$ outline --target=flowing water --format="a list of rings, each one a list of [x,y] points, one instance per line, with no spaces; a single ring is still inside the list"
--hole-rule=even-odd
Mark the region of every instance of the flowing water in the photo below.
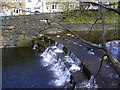
[[[64,54],[63,48],[65,47],[63,45],[56,42],[55,45],[56,46],[51,46],[47,48],[46,49],[43,53],[37,51],[34,45],[33,49],[29,48],[14,48],[4,49],[2,50],[3,72],[3,88],[51,88],[55,87],[59,88],[64,86],[70,82],[70,78],[71,74],[76,72],[82,70],[80,66],[81,65],[81,61],[70,51],[68,50],[67,54],[63,55],[60,59],[60,54]],[[90,77],[92,78],[88,81],[82,82],[81,83],[78,87],[90,88],[97,88],[97,86],[93,76]]]
[[[58,87],[65,86],[72,80],[70,78],[72,74],[78,72],[76,71],[81,71],[82,73],[81,63],[80,59],[78,59],[69,49],[67,53],[67,54],[61,56],[59,55],[64,54],[64,49],[63,51],[64,46],[63,45],[56,42],[55,41],[55,46],[51,46],[46,49],[41,55],[43,57],[42,61],[42,65],[45,67],[48,67],[48,70],[53,72],[54,79],[49,83]],[[81,84],[76,87],[78,88],[98,88],[98,87],[94,78],[94,76],[91,76],[90,80],[89,80],[82,82],[81,83]]]
[[[48,83],[53,79],[52,74],[52,72],[48,71],[47,67],[43,67],[43,65],[41,65],[42,56],[41,58],[40,55],[41,52],[36,52],[38,51],[31,49],[33,48],[10,48],[8,49],[2,49],[2,54],[3,76],[2,78],[3,84],[2,83],[3,88],[48,88],[55,87]]]

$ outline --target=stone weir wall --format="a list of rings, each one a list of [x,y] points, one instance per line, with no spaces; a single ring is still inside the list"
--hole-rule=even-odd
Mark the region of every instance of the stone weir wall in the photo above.
[[[70,81],[68,83],[67,80],[65,84],[60,87],[65,88],[70,88],[74,89],[75,87],[78,88],[88,88],[86,87],[81,87],[81,83],[90,79],[91,79],[92,74],[90,72],[83,63],[83,62],[80,61],[79,58],[76,57],[72,51],[65,46],[58,42],[54,40],[49,37],[46,37],[42,36],[41,38],[33,40],[33,49],[34,49],[41,52],[41,51],[45,53],[44,54],[48,55],[47,54],[53,55],[52,56],[52,60],[56,59],[58,61],[55,63],[59,63],[60,60],[63,64],[64,62],[65,67],[65,69],[63,70],[63,74],[66,74],[64,73],[66,69],[70,70],[69,73],[70,71],[70,75],[69,77]],[[55,53],[57,54],[56,56],[54,51],[55,49],[56,48],[60,49],[58,50],[63,50],[63,52],[62,53]],[[78,66],[75,70],[71,69],[73,64],[77,66]],[[64,58],[67,56],[69,57],[68,62],[67,59]],[[52,61],[49,62],[53,62],[53,66],[56,64]],[[90,86],[93,88],[95,88],[95,86]],[[51,46],[55,47],[55,48],[51,49],[53,48]],[[97,83],[93,83],[91,84],[95,84]],[[70,60],[74,59],[73,60],[73,61]],[[60,67],[63,68],[64,68],[64,67]],[[47,57],[46,55],[45,57]],[[71,63],[72,61],[72,65]],[[59,73],[59,70],[58,71]]]
[[[47,22],[46,19],[59,19],[63,17],[63,13],[42,13],[44,14],[32,15],[16,16],[6,17],[2,17],[0,18],[1,24],[1,30],[0,34],[1,34],[0,38],[1,46],[0,44],[1,48],[3,46],[7,47],[20,46],[24,46],[28,45],[29,42],[39,34],[44,33],[55,33],[61,31],[63,28],[63,26],[61,26],[53,22]],[[90,24],[84,24],[68,23],[61,23],[64,25],[68,27],[73,31],[82,31],[89,30],[92,25]],[[107,29],[112,30],[117,29],[117,24],[107,24]],[[99,24],[95,25],[95,27],[93,27],[93,30],[101,30],[101,26],[102,25]],[[49,29],[46,29],[47,27]],[[44,30],[45,28],[45,31],[42,30]],[[44,32],[41,32],[42,31]]]
[[[4,17],[0,17],[1,21],[1,36],[0,38],[2,39],[1,43],[2,41],[2,46],[10,47],[11,46],[22,46],[26,45],[29,41],[30,40],[35,36],[38,34],[39,34],[40,31],[47,27],[47,24],[45,20],[47,18],[56,18],[56,16],[60,16],[62,14],[60,13],[51,13],[53,14],[49,13],[49,14],[47,13],[43,13],[45,14],[30,15],[16,16]]]
[[[68,70],[69,70],[71,76],[69,76],[70,80],[64,85],[64,87],[71,88],[118,88],[119,86],[119,81],[120,79],[117,73],[114,68],[113,69],[107,61],[104,61],[101,69],[97,76],[96,75],[99,69],[101,61],[101,57],[105,56],[104,55],[104,52],[100,50],[94,48],[79,41],[80,40],[73,39],[73,35],[69,35],[69,37],[65,36],[55,35],[56,36],[46,35],[45,35],[40,38],[33,40],[33,49],[35,49],[38,51],[43,51],[45,56],[44,57],[46,58],[51,56],[53,58],[50,60],[50,64],[51,66],[51,62],[53,66],[60,61],[62,61],[67,69]],[[63,71],[63,75],[64,73],[66,69],[64,69]],[[45,62],[49,62],[48,60]],[[59,70],[58,71],[59,73]]]

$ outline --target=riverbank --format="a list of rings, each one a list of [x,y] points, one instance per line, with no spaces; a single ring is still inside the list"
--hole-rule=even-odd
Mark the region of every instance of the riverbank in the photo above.
[[[60,21],[65,22],[69,22],[83,24],[92,24],[96,21],[95,20],[101,17],[99,10],[86,10],[82,11],[70,11],[66,13],[65,14],[62,20]],[[116,12],[106,10],[104,14],[105,16],[105,22],[108,23],[117,23],[118,22],[118,18],[119,18],[117,13],[114,13]],[[96,23],[100,24],[101,22],[101,20],[100,20]]]
[[[33,45],[32,39],[34,42],[34,39],[40,38],[42,36],[40,35],[36,35],[38,36],[34,36],[34,38],[30,37],[25,38],[27,39],[17,38],[8,38],[10,37],[4,38],[4,39],[1,46],[0,47],[1,48],[7,48],[22,47],[32,47]],[[102,30],[97,30],[97,29],[92,31],[92,32],[89,30],[80,30],[78,28],[81,28],[79,27],[78,27],[75,28],[75,25],[72,27],[71,25],[71,30],[75,33],[80,37],[86,40],[87,41],[89,41],[96,44],[101,44],[102,39],[101,35],[102,37]],[[113,35],[111,35],[117,31],[117,29],[115,30],[111,28],[111,30],[107,30],[106,36],[106,40],[107,42],[110,41],[116,40],[120,40],[120,36],[116,35],[118,34]],[[63,31],[57,30],[59,31],[55,30],[49,30],[49,31],[44,34],[48,34],[53,35],[55,34],[64,35],[66,36],[68,32],[67,31]],[[79,30],[77,31],[74,31],[74,28],[77,29]],[[86,28],[88,27],[83,27]]]
[[[43,20],[47,18],[44,15],[40,16],[42,15],[23,16],[19,16],[8,18],[4,18],[2,21],[2,32],[3,40],[2,45],[6,47],[12,46],[23,47],[29,45],[33,39],[33,37],[38,38],[36,37],[40,35],[38,34],[54,34],[59,32],[63,32],[67,29],[64,28],[64,26],[70,29],[71,31],[78,32],[78,33],[80,36],[80,37],[84,35],[85,36],[85,40],[91,41],[92,42],[93,40],[93,43],[100,43],[100,38],[98,41],[96,38],[97,36],[97,39],[99,34],[99,38],[100,37],[102,29],[102,25],[99,23],[96,24],[92,29],[92,37],[87,39],[86,38],[87,34],[89,34],[91,26],[92,26],[93,22],[92,23],[86,22],[91,20],[88,20],[91,18],[95,19],[94,15],[95,16],[97,17],[98,11],[90,11],[86,12],[85,17],[84,16],[84,11],[82,14],[81,12],[75,13],[69,14],[66,19],[65,17],[63,20],[68,20],[68,22],[63,22],[61,18],[65,16],[64,15],[63,13],[60,17],[55,16],[50,18],[50,19],[57,20],[58,20],[59,17],[61,21],[58,22],[62,24],[60,26],[59,24],[54,22],[54,21],[49,24],[48,24],[46,20]],[[117,22],[112,21],[113,22],[106,23],[106,29],[111,33],[108,33],[109,35],[117,31],[118,30],[118,26]],[[80,22],[77,22],[79,16],[80,15],[82,16],[81,20],[85,21],[85,24],[84,22],[78,23]],[[76,22],[69,21],[71,20],[69,19],[73,17],[77,18],[73,20],[77,21]],[[108,41],[110,40],[114,40],[118,37],[116,35],[112,35],[116,38],[109,39]],[[50,15],[47,17],[49,20]],[[114,16],[110,18],[117,17],[113,15]],[[89,14],[92,15],[90,18]],[[108,13],[112,13],[110,12],[106,13],[109,15]],[[87,17],[86,19],[82,19],[86,17]],[[78,15],[78,17],[74,16],[77,15]],[[112,16],[111,14],[109,17]],[[57,17],[54,19],[52,18]],[[69,16],[70,14],[70,18]],[[89,19],[87,19],[88,17]],[[111,19],[113,20],[115,19]],[[115,20],[116,21],[116,18]],[[78,14],[79,13],[79,15]]]
[[[56,74],[57,72],[57,85],[65,84],[64,83],[65,81],[63,80],[66,80],[66,82],[70,79],[68,74],[66,70],[70,71],[72,67],[71,66],[76,62],[76,64],[78,64],[80,63],[76,61],[78,60],[79,58],[88,70],[82,70],[85,71],[84,74],[85,75],[90,78],[90,74],[91,72],[93,74],[91,75],[96,75],[97,70],[98,71],[101,57],[104,55],[104,51],[103,53],[102,50],[97,49],[90,46],[82,42],[77,39],[76,40],[72,34],[67,34],[66,36],[58,34],[56,35],[46,35],[39,39],[38,43],[35,44],[35,46],[39,46],[35,48],[39,51],[41,48],[41,46],[46,46],[45,50],[42,56],[45,58],[43,62],[44,62],[44,66],[47,66],[53,69],[48,69],[51,70]],[[104,81],[101,81],[101,77],[99,77],[99,75],[96,77],[96,81],[99,88],[102,87],[117,87],[118,85],[115,80],[115,82],[114,82],[116,86],[115,86],[112,84],[115,79],[114,76],[112,79],[109,77],[113,72],[115,76],[115,74],[114,69],[105,61],[104,60],[102,68],[99,74],[102,74],[101,75],[106,82],[105,84]],[[81,87],[80,83],[82,78],[78,77],[82,75],[80,74],[74,74],[76,73],[72,74],[72,75],[74,79],[73,79],[76,83],[77,87]],[[63,61],[63,62],[66,66],[69,69],[64,69],[64,71],[62,72],[66,73],[61,75],[62,71],[60,66],[62,65],[57,63],[61,61]],[[67,57],[71,57],[68,59],[69,63],[67,62],[66,57],[64,60],[64,56]],[[75,72],[77,68],[78,72],[80,70],[76,67],[75,66],[74,70]],[[115,45],[116,40],[114,43],[113,41],[113,46],[115,46]],[[71,65],[69,65],[70,61],[73,64]],[[49,46],[45,43],[47,43],[52,46]],[[70,58],[72,58],[73,61],[72,62]],[[59,81],[61,81],[61,77],[62,79],[62,83]],[[96,84],[92,84],[94,88],[94,86]],[[48,66],[50,65],[54,67],[52,67]],[[65,79],[62,78],[63,76]],[[118,43],[117,41],[116,45]],[[70,74],[72,72],[71,70]],[[90,86],[92,85],[90,84],[89,84]],[[86,88],[88,88],[87,85]],[[89,72],[87,71],[90,71],[90,73]],[[82,65],[78,65],[80,66]],[[62,67],[64,67],[63,65]],[[57,55],[59,56],[56,56]],[[85,73],[86,72],[88,73]],[[59,73],[61,74],[58,74]]]

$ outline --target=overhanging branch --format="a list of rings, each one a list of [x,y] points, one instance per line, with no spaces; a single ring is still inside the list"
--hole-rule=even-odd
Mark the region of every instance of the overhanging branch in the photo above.
[[[69,32],[74,35],[75,35],[76,38],[85,43],[95,48],[99,49],[103,49],[103,47],[101,47],[94,45],[91,43],[85,40],[80,37],[74,32],[72,31],[64,25],[59,22],[55,21],[51,19],[48,20],[52,20],[50,21],[54,22],[62,26],[64,29],[65,30]]]
[[[99,3],[91,2],[82,2],[85,3],[89,3],[100,6],[103,8],[113,11],[120,15],[120,14],[119,10],[114,9],[109,7],[107,7],[104,5]]]

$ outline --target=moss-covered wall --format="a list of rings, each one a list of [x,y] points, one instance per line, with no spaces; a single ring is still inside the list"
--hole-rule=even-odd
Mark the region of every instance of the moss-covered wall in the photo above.
[[[61,26],[55,23],[56,22],[51,22],[51,26],[49,27],[48,23],[44,20],[42,19],[50,18],[56,20],[54,19],[60,18],[57,16],[62,14],[60,13],[54,14],[50,14],[50,13],[48,14],[31,15],[20,16],[6,17],[3,18],[2,23],[2,30],[3,42],[3,46],[23,46],[30,45],[30,43],[32,39],[37,37],[38,36],[39,36],[44,33],[44,34],[47,33],[54,33],[58,32],[63,29],[63,26]],[[74,23],[66,22],[68,23],[60,22],[64,25],[68,27],[73,31],[89,31],[91,26],[93,25],[91,24],[84,24]],[[118,27],[117,24],[107,24],[106,26],[108,31],[109,30],[114,30],[116,29],[117,31]],[[101,30],[101,24],[98,24],[94,26],[92,31],[96,31]],[[58,29],[54,27],[58,27],[60,29]],[[49,29],[46,29],[47,28]],[[45,29],[47,30],[44,30]]]

